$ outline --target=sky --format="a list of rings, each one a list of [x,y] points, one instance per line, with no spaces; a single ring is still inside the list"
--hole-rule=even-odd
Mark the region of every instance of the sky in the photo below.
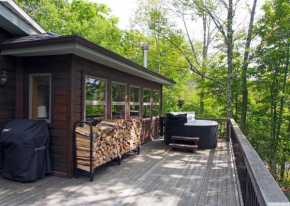
[[[119,22],[118,24],[119,28],[124,29],[129,29],[130,24],[129,20],[130,18],[134,13],[137,7],[137,1],[135,0],[88,0],[92,2],[107,4],[106,5],[112,10],[111,14],[114,16],[119,18]]]
[[[106,5],[112,10],[111,14],[114,16],[119,18],[119,20],[118,27],[124,30],[130,28],[130,20],[134,15],[135,10],[136,12],[138,1],[136,0],[88,0],[92,2],[107,4]],[[196,22],[193,27],[191,32],[194,33],[197,38],[201,38],[201,31],[196,27],[201,27],[201,22]],[[242,22],[248,22],[249,17],[247,12],[243,14],[243,15],[239,14],[239,21]],[[258,0],[256,20],[258,16],[261,16],[260,6],[263,4],[265,0]],[[246,5],[246,1],[251,7],[252,5],[253,0],[241,0],[241,3],[242,1],[245,9]],[[180,20],[176,20],[177,22],[178,24],[182,25],[182,22],[178,22]],[[246,11],[244,10],[243,9],[242,13]],[[236,24],[240,26],[240,23]],[[183,29],[183,26],[181,26],[181,29]]]

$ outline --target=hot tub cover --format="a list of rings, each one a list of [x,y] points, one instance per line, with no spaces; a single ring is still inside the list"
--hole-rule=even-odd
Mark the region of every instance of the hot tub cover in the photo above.
[[[187,121],[187,115],[185,114],[167,113],[166,117],[165,130],[164,140],[165,144],[169,144],[173,142],[174,141],[170,138],[175,135],[177,136],[194,137],[199,137],[198,148],[201,149],[211,149],[217,147],[218,126],[217,122],[205,120],[201,120]],[[191,142],[187,142],[183,141],[181,142],[175,141],[178,143],[191,144]]]
[[[48,145],[49,147],[49,137],[50,137],[47,124],[45,120],[35,120],[21,119],[17,119],[8,123],[2,131],[0,139],[0,143],[2,146],[5,155],[3,173],[3,177],[10,179],[16,180],[21,182],[32,181],[41,178],[45,177],[45,174],[51,173],[51,163],[50,159]]]

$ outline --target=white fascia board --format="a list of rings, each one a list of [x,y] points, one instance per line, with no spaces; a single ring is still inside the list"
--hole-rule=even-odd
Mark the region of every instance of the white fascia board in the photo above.
[[[3,29],[8,31],[15,35],[31,35],[38,34],[33,28],[20,18],[12,12],[12,11],[2,4],[0,4],[0,16],[6,20],[8,23],[9,21],[11,25],[9,26],[5,25],[7,28],[4,27]],[[16,26],[17,30],[15,28]],[[1,21],[0,24],[1,26]],[[17,31],[18,30],[20,31]]]
[[[20,7],[12,0],[0,0],[0,2],[2,2],[9,8],[14,12],[16,13],[32,26],[40,32],[38,33],[44,34],[47,32],[36,22]]]
[[[0,3],[3,3],[0,6],[5,7],[7,8],[5,9],[11,12],[7,13],[7,11],[4,13],[1,12],[0,14],[4,16],[6,19],[11,20],[9,17],[13,16],[12,20],[15,20],[12,22],[12,21],[10,22],[17,26],[19,25],[20,29],[22,29],[27,35],[40,34],[44,34],[47,32],[38,24],[21,8],[12,0],[0,0]],[[26,23],[25,28],[23,28],[23,22],[25,22]],[[6,18],[5,15],[8,15]],[[15,21],[16,18],[18,20],[16,21]]]
[[[40,46],[36,47],[24,48],[7,50],[3,50],[1,51],[1,55],[5,55],[20,56],[24,57],[35,56],[47,56],[52,55],[65,54],[74,53],[75,43],[66,43],[68,44],[56,45]]]
[[[127,73],[147,79],[151,81],[159,83],[165,85],[171,85],[172,83],[156,76],[129,65],[128,65],[113,58],[98,52],[94,50],[84,46],[77,43],[65,43],[67,44],[56,45],[52,45],[35,47],[27,48],[4,50],[1,51],[1,55],[24,56],[22,57],[29,56],[44,56],[53,55],[70,54],[74,54],[81,57],[95,62],[121,71]]]
[[[127,73],[141,77],[152,81],[160,83],[164,85],[171,85],[172,83],[166,81],[146,72],[132,66],[126,64],[106,55],[100,53],[84,46],[76,43],[76,47],[75,54],[84,58],[113,68]]]

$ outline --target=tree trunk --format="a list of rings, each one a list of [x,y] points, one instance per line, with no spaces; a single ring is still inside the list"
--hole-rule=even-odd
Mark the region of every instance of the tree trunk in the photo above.
[[[274,74],[271,89],[271,138],[270,142],[271,147],[270,164],[270,171],[273,176],[275,176],[276,172],[276,156],[277,150],[276,143],[276,135],[277,117],[277,94],[279,90],[277,88],[277,83],[278,85],[277,78],[279,74],[277,68],[274,68]]]
[[[283,82],[282,93],[280,103],[279,117],[277,127],[276,142],[275,147],[277,151],[277,149],[278,141],[280,137],[281,126],[282,122],[282,118],[284,106],[284,99],[286,88],[287,78],[289,66],[289,59],[290,61],[289,54],[289,42],[287,45],[287,52],[286,57],[285,70]],[[284,166],[283,170],[285,167],[285,161],[283,166],[282,164],[283,168]],[[283,173],[284,175],[284,171],[281,171],[281,175]],[[285,157],[285,152],[283,157]],[[276,155],[274,157],[276,160]],[[275,155],[277,152],[276,150]]]
[[[233,22],[233,4],[232,0],[229,0],[228,10],[227,23],[227,40],[226,45],[227,43],[227,56],[228,70],[227,77],[226,96],[226,114],[227,118],[231,118],[232,116],[232,93],[233,73],[233,67],[232,63],[233,57],[233,28],[232,30]]]
[[[208,38],[209,38],[207,34],[208,34],[207,27],[207,21],[206,14],[203,10],[203,17],[202,15],[203,23],[203,45],[202,62],[202,70],[203,70],[207,67],[207,63],[208,47],[208,42],[209,42]],[[203,115],[204,111],[204,94],[203,89],[201,86],[200,99],[200,115]],[[204,77],[201,77],[201,83],[205,82],[204,81]]]
[[[247,70],[249,62],[248,57],[249,59],[249,54],[250,46],[252,38],[252,34],[254,18],[257,1],[258,0],[254,0],[251,13],[250,20],[246,42],[244,56],[243,60],[242,73],[242,94],[243,96],[242,101],[242,105],[241,122],[240,127],[242,132],[245,133],[246,125],[247,106],[248,102],[248,98],[247,79]]]

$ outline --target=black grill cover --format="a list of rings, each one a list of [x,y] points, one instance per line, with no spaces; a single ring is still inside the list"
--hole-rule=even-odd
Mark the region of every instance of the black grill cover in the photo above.
[[[21,119],[17,119],[8,123],[2,131],[0,138],[0,143],[2,146],[5,155],[3,171],[3,177],[10,179],[16,180],[21,182],[32,181],[41,178],[45,177],[45,174],[51,173],[51,163],[50,159],[48,145],[49,147],[49,136],[48,126],[45,120],[35,120]]]

